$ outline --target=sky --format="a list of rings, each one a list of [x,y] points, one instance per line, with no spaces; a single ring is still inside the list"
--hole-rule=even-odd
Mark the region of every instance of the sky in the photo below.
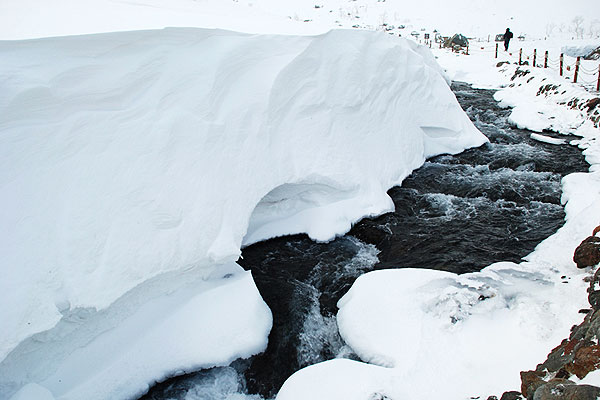
[[[553,34],[558,34],[562,24],[562,34],[568,36],[572,21],[577,16],[582,16],[584,29],[588,30],[592,21],[598,21],[597,28],[600,34],[600,5],[592,0],[554,1],[530,1],[508,0],[502,2],[485,0],[465,0],[461,2],[450,2],[443,0],[420,2],[397,0],[360,0],[356,1],[338,0],[142,0],[133,1],[113,0],[58,0],[51,2],[41,0],[1,0],[0,5],[0,38],[7,40],[138,29],[151,29],[172,26],[190,26],[227,29],[255,33],[311,34],[324,32],[334,27],[349,27],[356,25],[375,27],[382,23],[406,25],[408,29],[436,29],[447,35],[459,31],[470,37],[485,37],[503,32],[508,27],[518,35],[523,34],[532,37],[545,37],[547,25],[555,25]]]

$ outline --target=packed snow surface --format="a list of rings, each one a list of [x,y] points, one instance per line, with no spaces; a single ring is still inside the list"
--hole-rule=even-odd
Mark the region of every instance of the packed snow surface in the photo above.
[[[0,397],[7,397],[32,381],[24,390],[40,392],[44,387],[59,399],[125,398],[143,392],[151,381],[194,368],[225,365],[238,357],[247,357],[264,349],[272,319],[250,276],[234,265],[243,244],[279,235],[303,232],[322,242],[348,231],[354,220],[390,210],[394,205],[386,193],[432,155],[458,152],[486,141],[459,107],[429,50],[403,39],[366,31],[335,31],[319,36],[268,36],[189,28],[104,34],[0,43],[0,225],[3,231],[0,291],[2,329],[0,346]]]

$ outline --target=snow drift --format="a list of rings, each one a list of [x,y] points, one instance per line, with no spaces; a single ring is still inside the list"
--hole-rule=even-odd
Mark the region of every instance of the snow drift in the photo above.
[[[407,41],[370,32],[336,31],[313,37],[247,35],[217,30],[168,29],[0,43],[0,225],[2,234],[0,296],[2,328],[0,346],[0,397],[7,397],[29,382],[41,383],[58,398],[123,398],[144,392],[147,382],[189,369],[227,363],[263,350],[272,320],[250,277],[233,264],[239,255],[241,245],[277,235],[305,232],[317,240],[328,240],[349,230],[353,222],[364,216],[382,213],[394,207],[385,191],[398,184],[427,157],[442,153],[455,153],[487,141],[460,108],[429,51]],[[191,334],[196,329],[247,333],[245,338],[222,337],[221,341],[200,344]],[[177,345],[164,345],[163,340],[177,341],[182,329],[185,340]]]

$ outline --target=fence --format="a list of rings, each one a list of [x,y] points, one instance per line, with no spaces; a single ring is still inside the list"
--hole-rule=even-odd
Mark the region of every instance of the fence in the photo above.
[[[600,61],[596,69],[590,66],[595,61],[590,61],[582,62],[581,57],[577,57],[574,63],[566,63],[564,54],[561,53],[557,60],[549,57],[549,51],[544,51],[543,62],[538,57],[537,49],[534,49],[532,54],[523,54],[522,47],[519,51],[519,65],[529,64],[528,59],[532,61],[531,66],[556,70],[559,75],[567,79],[573,79],[573,83],[579,84],[589,90],[600,91]],[[498,43],[496,43],[495,52],[495,58],[498,58]]]

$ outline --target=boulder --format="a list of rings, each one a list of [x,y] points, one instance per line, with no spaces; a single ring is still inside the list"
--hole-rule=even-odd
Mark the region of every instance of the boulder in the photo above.
[[[569,372],[575,375],[580,379],[582,379],[590,372],[596,370],[600,367],[600,345],[592,345],[579,348],[576,352],[573,362],[565,366],[565,369]]]
[[[527,399],[531,399],[538,388],[546,383],[542,378],[546,374],[536,371],[524,371],[520,373],[521,379],[521,392]]]
[[[589,385],[577,385],[573,382],[565,379],[555,379],[539,387],[535,392],[532,400],[596,400],[600,394],[600,388]]]
[[[503,394],[500,400],[520,400],[524,399],[521,393],[516,391],[509,391],[504,393]]]
[[[600,261],[600,238],[595,236],[590,236],[583,241],[576,249],[574,255],[573,260],[577,265],[578,268],[584,268],[598,264]]]

